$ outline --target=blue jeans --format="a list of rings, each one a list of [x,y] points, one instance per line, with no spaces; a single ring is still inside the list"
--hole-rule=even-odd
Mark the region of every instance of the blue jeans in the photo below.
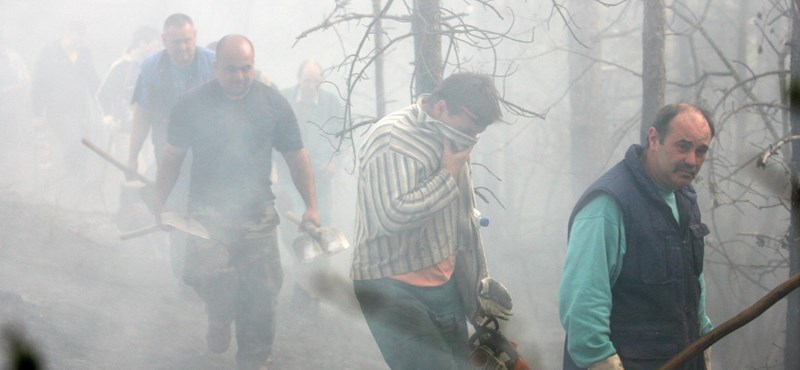
[[[354,291],[371,332],[387,364],[394,370],[431,369],[467,369],[468,335],[466,320],[461,300],[455,282],[451,281],[439,287],[417,287],[388,278],[372,280],[354,280]]]

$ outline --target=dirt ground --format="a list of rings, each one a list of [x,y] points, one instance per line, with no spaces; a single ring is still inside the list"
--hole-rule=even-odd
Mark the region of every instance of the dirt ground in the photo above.
[[[235,343],[226,354],[214,354],[207,351],[205,343],[206,318],[202,303],[191,290],[182,286],[172,274],[168,253],[162,245],[163,236],[153,236],[130,241],[120,241],[117,227],[108,213],[70,211],[52,206],[24,202],[10,194],[0,194],[0,323],[6,331],[16,327],[35,348],[48,369],[235,369]],[[279,303],[277,336],[271,359],[271,369],[386,369],[363,319],[348,295],[349,289],[341,271],[327,280],[330,295],[339,298],[325,301],[317,313],[309,313],[289,305],[293,282],[289,265]],[[8,368],[7,341],[0,338],[0,368]]]

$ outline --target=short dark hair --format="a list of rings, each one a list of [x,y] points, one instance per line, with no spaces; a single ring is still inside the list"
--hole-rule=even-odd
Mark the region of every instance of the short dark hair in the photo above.
[[[492,80],[488,75],[464,72],[451,75],[438,84],[431,93],[430,102],[434,103],[440,100],[444,100],[449,111],[453,114],[462,114],[460,108],[466,108],[477,117],[476,123],[483,126],[487,126],[496,121],[502,116],[499,100],[499,94]]]
[[[160,40],[160,35],[158,31],[154,28],[149,26],[144,26],[137,29],[134,33],[130,44],[127,49],[129,51],[135,48],[143,43]]]
[[[163,31],[170,27],[179,27],[188,24],[194,26],[192,19],[188,15],[181,13],[176,13],[167,17],[163,25]]]
[[[692,111],[700,113],[708,123],[711,133],[712,139],[716,130],[710,113],[708,110],[701,106],[688,103],[677,103],[675,104],[670,104],[663,107],[658,111],[651,127],[655,128],[659,135],[659,142],[663,144],[665,138],[669,132],[670,122],[679,114],[685,112]],[[649,141],[647,141],[645,146],[649,146]]]

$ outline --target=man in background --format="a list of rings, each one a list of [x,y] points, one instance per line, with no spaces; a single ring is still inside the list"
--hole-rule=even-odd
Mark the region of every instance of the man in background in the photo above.
[[[32,99],[35,127],[41,137],[49,137],[42,146],[42,150],[51,150],[53,154],[50,159],[58,173],[57,178],[68,180],[59,182],[61,187],[60,196],[72,197],[85,188],[86,178],[91,175],[88,165],[89,152],[80,144],[81,138],[94,136],[100,130],[100,120],[94,96],[99,84],[99,79],[96,72],[92,55],[84,43],[85,27],[81,22],[72,22],[67,28],[64,34],[56,42],[45,47],[39,56],[33,73],[32,90]],[[48,161],[45,156],[41,160]],[[45,164],[41,167],[49,167]]]
[[[112,157],[128,156],[133,112],[131,101],[139,74],[142,60],[158,51],[161,46],[160,33],[152,27],[141,27],[134,32],[132,39],[121,58],[112,63],[96,94],[104,115],[103,122],[111,132],[110,143],[110,150]],[[119,208],[116,215],[118,228],[126,230],[144,226],[136,223],[136,214],[143,215],[147,213],[137,191],[140,185],[126,181],[120,185]],[[154,161],[151,154],[151,161],[143,161],[148,162]]]
[[[128,181],[134,180],[133,173],[139,170],[140,153],[146,138],[150,133],[157,165],[160,165],[161,157],[166,141],[168,120],[170,112],[178,100],[189,91],[208,82],[214,78],[213,66],[214,52],[196,45],[197,32],[190,17],[181,13],[175,13],[165,19],[161,38],[165,49],[147,58],[143,61],[132,99],[134,106],[128,158],[128,167],[130,171],[127,176]],[[169,233],[173,272],[176,277],[182,277],[185,245],[185,234],[178,232]],[[185,205],[188,192],[188,176],[183,176],[183,180],[176,185],[168,205],[172,209],[182,209]],[[188,159],[183,171],[188,171]]]
[[[298,74],[298,84],[281,92],[292,106],[315,174],[316,191],[321,220],[327,224],[332,223],[333,206],[333,181],[338,166],[334,157],[338,139],[334,134],[342,130],[343,114],[340,98],[320,87],[323,81],[322,68],[317,61],[310,59],[300,63]],[[294,275],[295,281],[291,301],[294,308],[308,312],[314,312],[319,309],[319,299],[313,288],[316,281],[330,272],[331,262],[329,258],[322,258],[308,263],[297,263]],[[292,246],[292,237],[298,234],[291,225],[286,225],[281,229],[286,246]],[[286,210],[290,210],[300,203],[296,196],[291,196],[288,190],[282,200]]]

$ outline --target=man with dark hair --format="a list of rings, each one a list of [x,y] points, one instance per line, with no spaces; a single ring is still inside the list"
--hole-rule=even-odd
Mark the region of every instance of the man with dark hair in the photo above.
[[[122,132],[129,132],[132,113],[130,102],[140,71],[142,60],[158,51],[161,44],[159,31],[151,27],[141,27],[134,32],[132,39],[121,58],[112,63],[97,92],[97,98],[108,120],[113,121],[114,125],[121,126]]]
[[[143,62],[132,100],[135,103],[128,166],[133,171],[137,170],[140,151],[148,133],[152,130],[152,139],[157,160],[160,160],[160,155],[166,140],[167,121],[170,111],[179,98],[188,91],[209,81],[214,77],[212,65],[215,52],[196,45],[196,32],[192,20],[184,14],[177,13],[170,16],[165,20],[161,37],[165,49],[147,58]]]
[[[179,170],[188,150],[194,154],[190,177],[189,214],[209,229],[210,239],[188,236],[185,279],[205,302],[208,315],[207,346],[212,352],[221,353],[228,349],[231,336],[231,324],[235,322],[238,352],[236,357],[238,369],[259,369],[266,365],[274,338],[275,323],[274,310],[283,279],[276,233],[279,218],[275,209],[270,179],[272,148],[281,153],[290,170],[296,188],[305,202],[304,222],[319,225],[312,170],[291,107],[278,91],[254,79],[254,50],[251,42],[242,35],[227,35],[217,44],[217,58],[214,68],[217,79],[191,92],[174,107],[170,118],[168,136],[157,177],[156,216],[160,223],[160,211],[179,175]]]
[[[34,70],[31,89],[34,114],[34,124],[39,132],[50,130],[55,140],[58,165],[68,176],[70,186],[62,185],[62,187],[77,187],[69,190],[80,192],[85,186],[84,181],[92,175],[88,166],[88,153],[80,143],[81,137],[91,137],[100,126],[94,98],[99,82],[92,55],[85,43],[85,25],[80,22],[71,22],[60,39],[44,48],[39,57]],[[73,185],[72,180],[81,182]]]
[[[97,99],[103,111],[104,116],[103,121],[106,126],[111,129],[111,152],[115,157],[119,155],[126,156],[128,152],[133,111],[130,103],[139,74],[142,60],[158,51],[161,45],[160,34],[155,28],[144,26],[136,30],[129,45],[125,50],[123,55],[111,65],[96,94]],[[139,200],[136,183],[126,182],[120,185],[120,204],[116,216],[118,228],[124,230],[142,226],[136,224],[136,209],[141,210],[140,214],[148,214],[143,204]]]
[[[588,188],[575,207],[570,218],[568,250],[560,290],[560,317],[566,332],[564,369],[590,368],[594,370],[657,369],[686,346],[713,328],[705,312],[705,286],[703,276],[704,237],[710,232],[702,222],[695,192],[691,184],[704,162],[714,130],[710,115],[697,106],[681,103],[662,107],[648,133],[646,146],[632,145],[621,162],[607,172]],[[704,356],[697,356],[684,365],[683,369],[706,369],[710,364],[710,351]]]
[[[511,315],[511,297],[502,285],[488,277],[478,225],[474,216],[475,200],[468,157],[481,132],[501,116],[498,94],[489,76],[459,72],[442,81],[431,94],[422,95],[415,104],[386,116],[371,127],[367,138],[359,152],[360,168],[358,183],[355,251],[351,273],[355,293],[365,318],[387,364],[393,369],[467,369],[468,340],[467,318],[474,323],[488,316],[506,319]]]
[[[167,135],[167,123],[171,109],[181,97],[189,91],[212,80],[214,76],[212,64],[215,58],[214,52],[205,48],[196,46],[196,32],[192,20],[184,14],[178,13],[169,16],[165,21],[161,37],[165,49],[147,58],[143,61],[132,99],[134,105],[132,127],[130,137],[128,164],[130,171],[126,177],[130,182],[137,178],[132,174],[139,169],[139,156],[146,138],[150,133],[157,165],[160,165],[161,158]],[[182,275],[185,243],[185,234],[173,231],[169,236],[170,242],[173,273],[177,276]],[[178,210],[185,205],[188,189],[188,181],[183,180],[176,185],[168,206]],[[187,172],[191,160],[187,160],[182,171]]]

